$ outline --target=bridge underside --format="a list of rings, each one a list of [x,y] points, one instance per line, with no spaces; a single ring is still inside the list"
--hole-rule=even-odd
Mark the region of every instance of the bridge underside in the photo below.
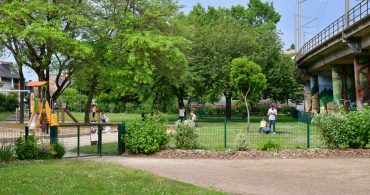
[[[342,34],[335,36],[297,61],[298,68],[304,73],[302,80],[305,84],[305,107],[306,111],[317,113],[324,110],[337,110],[340,104],[345,105],[345,108],[350,109],[362,107],[364,103],[370,103],[370,39],[370,18],[366,18],[365,20],[346,31]]]

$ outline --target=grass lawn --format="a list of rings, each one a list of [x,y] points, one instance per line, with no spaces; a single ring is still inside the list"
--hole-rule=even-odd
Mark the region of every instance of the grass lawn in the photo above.
[[[307,149],[307,126],[305,123],[297,122],[276,122],[276,134],[265,134],[259,133],[259,123],[253,122],[251,126],[249,133],[247,133],[249,146],[250,149],[261,149],[266,142],[271,141],[279,144],[282,149]],[[237,134],[246,130],[246,122],[228,122],[226,132],[226,149],[225,146],[225,127],[223,122],[197,122],[197,127],[199,149],[220,150],[231,149],[235,147]],[[310,129],[310,148],[317,148],[321,146],[319,138],[319,131],[311,126]],[[117,154],[117,143],[109,143],[107,144],[103,144],[102,149],[104,155],[111,155]],[[96,154],[97,150],[96,146],[85,146],[80,148],[80,153],[92,154]],[[173,148],[174,146],[174,139],[171,137],[166,147]],[[77,152],[76,147],[72,152]]]
[[[123,167],[122,166],[105,163],[99,163],[86,161],[66,160],[60,160],[58,161],[37,161],[13,163],[13,164],[0,165],[0,194],[92,194],[222,194],[222,193],[206,189],[189,184],[156,176],[150,173]]]
[[[259,133],[259,123],[253,122],[251,124],[249,132],[247,133],[249,145],[250,149],[260,149],[264,144],[270,140],[280,144],[282,149],[303,149],[307,148],[307,126],[305,123],[297,122],[276,122],[276,134],[267,134]],[[225,130],[224,123],[220,122],[198,122],[198,141],[200,145],[200,148],[209,149],[221,150],[225,149]],[[226,126],[226,148],[229,149],[233,148],[235,145],[235,139],[238,133],[245,132],[246,128],[246,122],[228,122]],[[319,147],[319,133],[317,129],[310,127],[310,147]]]
[[[102,155],[118,155],[118,147],[117,142],[113,142],[115,143],[106,143],[102,144]],[[97,145],[92,145],[94,146],[88,145],[90,146],[86,146],[80,147],[80,153],[85,154],[97,154]],[[71,150],[72,152],[77,153],[77,148],[75,148]]]
[[[13,114],[12,112],[0,112],[0,121],[4,121],[5,120]]]

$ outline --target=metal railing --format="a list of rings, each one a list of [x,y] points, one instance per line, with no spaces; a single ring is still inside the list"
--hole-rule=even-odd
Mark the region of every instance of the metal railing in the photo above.
[[[296,59],[300,58],[328,40],[342,33],[346,26],[346,20],[345,15],[342,15],[342,16],[329,25],[311,39],[302,46],[299,50]],[[364,18],[369,15],[369,0],[363,0],[358,4],[348,11],[348,28],[350,27]]]

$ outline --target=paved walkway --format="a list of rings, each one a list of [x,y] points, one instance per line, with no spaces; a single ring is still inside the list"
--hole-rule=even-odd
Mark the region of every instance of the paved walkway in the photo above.
[[[223,160],[201,159],[159,159],[143,158],[121,157],[107,157],[99,158],[95,157],[85,158],[86,159],[101,162],[108,162],[134,168],[148,171],[158,175],[209,188],[217,189],[232,194],[334,194],[370,194],[370,158],[358,159],[274,159],[252,160]]]

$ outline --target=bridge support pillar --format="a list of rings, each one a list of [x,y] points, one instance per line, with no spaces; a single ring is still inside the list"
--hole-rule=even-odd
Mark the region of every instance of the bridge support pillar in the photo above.
[[[362,103],[367,102],[369,102],[369,98],[370,78],[369,63],[370,65],[369,55],[359,55],[361,56],[356,56],[354,62],[355,85],[356,100],[356,104],[357,108],[363,108]]]
[[[344,77],[342,80],[343,75],[341,75],[342,69],[343,71],[343,66],[341,65],[333,65],[332,68],[332,73],[333,91],[333,101],[336,102],[341,99],[345,99],[346,98],[342,96],[342,87],[344,84],[343,85]]]
[[[318,80],[318,76],[316,75],[314,76],[312,76],[310,81],[311,89],[311,96],[312,112],[315,113],[319,113],[320,109],[319,96],[319,91]]]
[[[305,111],[307,112],[311,112],[312,108],[311,99],[311,90],[310,83],[309,81],[307,82],[306,83],[304,88],[305,92]]]
[[[333,94],[332,79],[331,72],[327,71],[329,72],[324,72],[318,75],[319,98],[319,102],[320,112],[322,111],[333,110],[334,108],[333,98]]]

